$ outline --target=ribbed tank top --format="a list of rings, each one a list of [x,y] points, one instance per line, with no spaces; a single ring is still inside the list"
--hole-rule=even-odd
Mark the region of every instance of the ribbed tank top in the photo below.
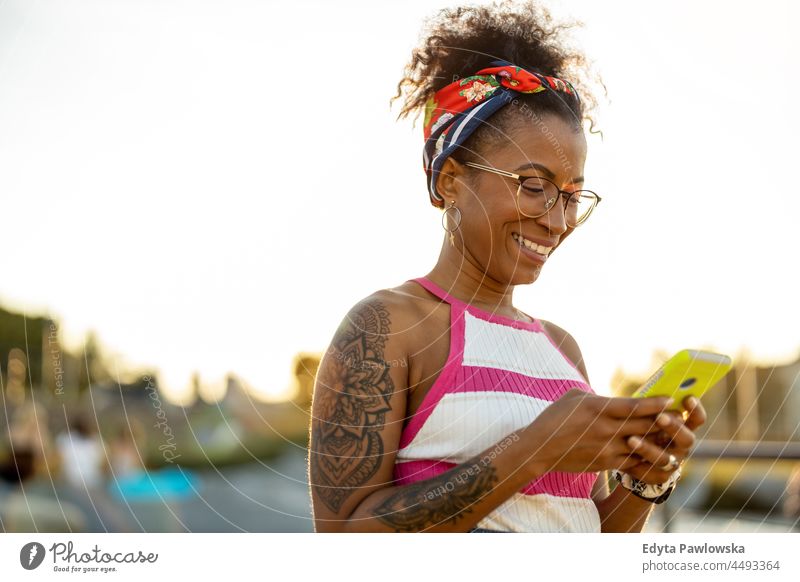
[[[411,279],[450,305],[450,348],[445,366],[402,432],[394,469],[394,482],[403,485],[434,477],[494,446],[509,434],[530,424],[541,411],[573,387],[595,393],[575,365],[563,354],[537,318],[532,322],[520,321],[479,309],[452,296],[426,277]],[[477,528],[513,532],[601,532],[599,515],[591,497],[591,491],[599,473],[571,473],[552,471],[531,481],[477,523]]]

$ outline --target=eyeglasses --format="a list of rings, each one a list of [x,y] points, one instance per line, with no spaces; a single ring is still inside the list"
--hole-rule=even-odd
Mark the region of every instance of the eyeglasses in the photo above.
[[[559,195],[563,195],[563,206],[566,225],[572,228],[582,224],[588,217],[600,201],[601,197],[591,190],[580,190],[569,192],[561,190],[554,182],[542,177],[529,177],[472,162],[459,162],[467,166],[515,179],[520,184],[517,193],[517,204],[519,212],[528,218],[537,218],[549,212],[555,205]]]

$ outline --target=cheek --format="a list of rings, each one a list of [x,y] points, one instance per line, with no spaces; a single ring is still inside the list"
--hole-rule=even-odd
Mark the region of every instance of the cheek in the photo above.
[[[510,242],[516,244],[511,235],[512,231],[518,231],[521,227],[516,212],[510,212],[505,208],[478,208],[481,214],[477,221],[472,222],[471,234],[474,240],[478,241],[487,251],[491,248],[501,252],[507,252],[506,245]]]
[[[510,235],[510,231],[516,226],[518,227],[527,219],[519,213],[517,204],[515,194],[499,190],[485,206],[484,211],[493,228],[494,236]]]
[[[467,243],[474,255],[489,259],[492,253],[508,254],[509,248],[509,242],[516,244],[511,237],[512,230],[519,230],[521,216],[518,211],[515,197],[516,189],[512,191],[503,185],[497,186],[492,191],[487,184],[480,194],[465,201],[462,210],[462,228],[465,228],[464,233],[472,244]]]

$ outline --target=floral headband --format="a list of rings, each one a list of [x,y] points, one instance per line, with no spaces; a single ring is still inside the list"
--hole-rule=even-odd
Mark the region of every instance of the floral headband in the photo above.
[[[427,176],[428,188],[432,204],[440,208],[444,206],[443,198],[436,192],[436,178],[446,158],[472,134],[484,121],[501,108],[513,100],[514,92],[525,93],[537,93],[548,89],[573,95],[579,103],[580,99],[574,87],[566,80],[527,71],[507,61],[495,60],[490,63],[495,66],[479,70],[475,75],[457,80],[436,92],[426,103],[423,129],[425,142],[423,153],[423,168]]]

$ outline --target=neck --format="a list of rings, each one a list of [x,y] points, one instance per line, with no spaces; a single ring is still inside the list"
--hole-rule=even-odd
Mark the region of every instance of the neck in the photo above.
[[[425,277],[443,289],[452,296],[464,302],[489,311],[508,316],[515,319],[528,319],[520,313],[513,307],[513,294],[514,286],[505,281],[498,281],[480,267],[470,254],[450,245],[449,237],[445,236],[439,258],[435,266]]]

